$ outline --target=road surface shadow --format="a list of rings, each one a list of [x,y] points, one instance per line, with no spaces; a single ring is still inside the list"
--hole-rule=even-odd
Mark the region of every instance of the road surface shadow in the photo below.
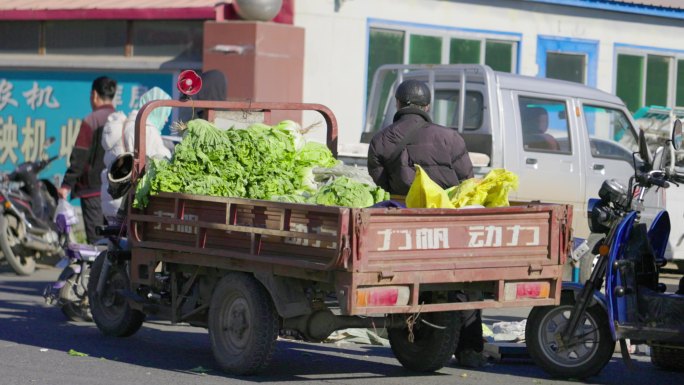
[[[434,373],[415,373],[403,368],[393,356],[390,348],[372,345],[320,343],[310,343],[279,339],[270,365],[258,376],[234,376],[221,372],[213,358],[207,330],[186,325],[171,325],[167,322],[154,320],[145,323],[137,333],[127,338],[108,337],[101,334],[93,323],[69,323],[57,307],[46,305],[42,298],[42,290],[51,281],[26,280],[2,273],[0,277],[0,340],[5,345],[9,343],[64,352],[66,360],[84,357],[70,357],[66,354],[71,351],[87,354],[90,358],[110,360],[133,365],[194,375],[237,379],[250,382],[295,382],[349,380],[412,377],[412,382],[444,382],[438,378],[452,378],[466,373],[473,380],[485,373],[529,378],[531,383],[561,382],[552,378],[528,359],[505,360],[479,370],[459,368],[453,359],[442,369]],[[616,355],[598,376],[588,379],[585,383],[600,384],[630,384],[634,382],[633,371],[649,373],[649,382],[667,384],[680,374],[656,370],[644,356],[635,360],[631,372]]]

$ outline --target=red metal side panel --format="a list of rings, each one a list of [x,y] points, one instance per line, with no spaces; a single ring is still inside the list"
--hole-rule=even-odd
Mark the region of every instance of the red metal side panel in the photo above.
[[[566,205],[529,205],[490,209],[468,209],[448,210],[444,209],[364,210],[357,212],[357,248],[353,266],[354,272],[373,272],[424,271],[496,267],[559,265],[564,261],[562,228],[566,223],[567,209]]]
[[[129,217],[129,237],[134,247],[187,253],[211,258],[222,257],[316,270],[331,270],[344,265],[350,252],[348,237],[350,208],[332,207],[232,198],[213,197],[171,193],[161,193],[151,197],[148,206],[142,210],[131,210]]]

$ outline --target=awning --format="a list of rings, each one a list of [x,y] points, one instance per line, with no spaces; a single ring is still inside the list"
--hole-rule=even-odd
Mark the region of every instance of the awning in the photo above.
[[[157,20],[184,19],[217,20],[235,19],[239,18],[232,6],[232,0],[99,0],[95,2],[90,0],[1,0],[0,5],[0,20],[123,20]],[[280,14],[272,21],[289,24],[293,24],[293,14],[294,0],[283,0],[283,5]]]

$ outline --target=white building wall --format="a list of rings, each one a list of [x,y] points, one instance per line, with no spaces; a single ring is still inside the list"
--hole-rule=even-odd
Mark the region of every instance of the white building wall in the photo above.
[[[477,4],[470,2],[430,0],[339,0],[339,11],[335,10],[336,0],[297,0],[295,8],[295,25],[305,28],[306,39],[305,56],[304,101],[324,104],[332,109],[338,121],[340,143],[358,143],[364,121],[369,20],[384,20],[407,26],[452,29],[464,29],[489,32],[516,33],[521,35],[518,74],[537,76],[537,39],[539,35],[563,38],[582,39],[598,42],[598,61],[597,88],[614,93],[614,72],[615,44],[658,48],[666,51],[684,52],[683,21],[639,15],[520,1],[483,1]],[[321,119],[307,113],[303,123],[307,125]],[[323,132],[319,129],[313,138],[323,140]]]

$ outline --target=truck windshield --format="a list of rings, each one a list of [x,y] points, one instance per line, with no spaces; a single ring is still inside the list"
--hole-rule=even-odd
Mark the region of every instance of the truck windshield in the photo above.
[[[591,152],[592,156],[602,158],[613,158],[625,160],[632,165],[632,153],[638,152],[638,143],[636,133],[629,120],[623,111],[599,106],[584,105],[583,108],[585,122],[591,146]]]

